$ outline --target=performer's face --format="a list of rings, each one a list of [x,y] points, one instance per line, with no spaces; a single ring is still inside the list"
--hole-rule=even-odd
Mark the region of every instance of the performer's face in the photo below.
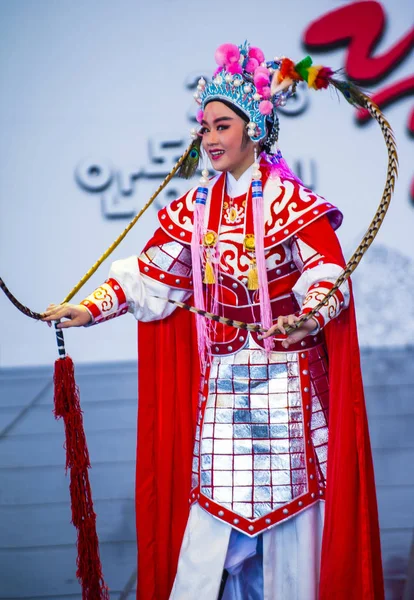
[[[244,172],[254,162],[254,145],[248,136],[246,130],[246,122],[226,105],[218,101],[211,101],[205,107],[202,124],[202,145],[208,156],[214,169],[218,171],[229,171],[237,180]]]

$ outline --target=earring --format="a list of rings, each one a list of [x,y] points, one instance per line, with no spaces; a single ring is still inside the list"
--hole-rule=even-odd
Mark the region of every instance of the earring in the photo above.
[[[247,125],[247,130],[248,136],[252,139],[254,138],[256,131],[256,124],[254,121],[250,121]]]
[[[260,169],[260,165],[258,162],[257,149],[257,145],[255,145],[254,148],[254,162],[253,167],[252,178],[254,181],[258,181],[261,179],[262,175]]]
[[[207,157],[206,153],[203,149],[202,152],[202,160],[203,166],[200,179],[199,182],[201,186],[205,186],[208,185],[209,181],[208,176],[209,178],[209,172],[207,168]]]

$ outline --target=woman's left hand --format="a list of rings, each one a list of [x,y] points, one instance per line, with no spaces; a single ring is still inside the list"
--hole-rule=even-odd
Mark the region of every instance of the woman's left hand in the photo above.
[[[316,329],[318,325],[315,319],[311,318],[300,326],[299,328],[291,333],[281,342],[283,347],[287,349],[291,344],[295,344],[299,342]],[[291,326],[300,319],[297,315],[292,314],[287,316],[279,316],[276,323],[265,333],[259,339],[263,339],[267,338],[278,333],[286,334],[285,325]]]

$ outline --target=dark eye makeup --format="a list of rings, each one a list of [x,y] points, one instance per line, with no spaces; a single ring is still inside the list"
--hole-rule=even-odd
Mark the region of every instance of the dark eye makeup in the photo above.
[[[231,126],[227,125],[217,125],[217,127],[216,127],[218,131],[222,131],[226,130]],[[208,132],[209,132],[209,130],[208,128],[204,126],[205,127],[201,127],[198,133],[200,134],[198,135],[203,135]]]

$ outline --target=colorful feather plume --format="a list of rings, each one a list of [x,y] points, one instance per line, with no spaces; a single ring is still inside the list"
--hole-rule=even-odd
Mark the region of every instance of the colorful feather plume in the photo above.
[[[314,66],[310,56],[307,56],[296,64],[288,58],[283,58],[278,69],[277,69],[273,78],[271,91],[272,95],[276,92],[287,87],[296,81],[304,81],[308,83],[308,87],[318,90],[328,88],[330,79],[334,73],[329,67],[319,66]]]

